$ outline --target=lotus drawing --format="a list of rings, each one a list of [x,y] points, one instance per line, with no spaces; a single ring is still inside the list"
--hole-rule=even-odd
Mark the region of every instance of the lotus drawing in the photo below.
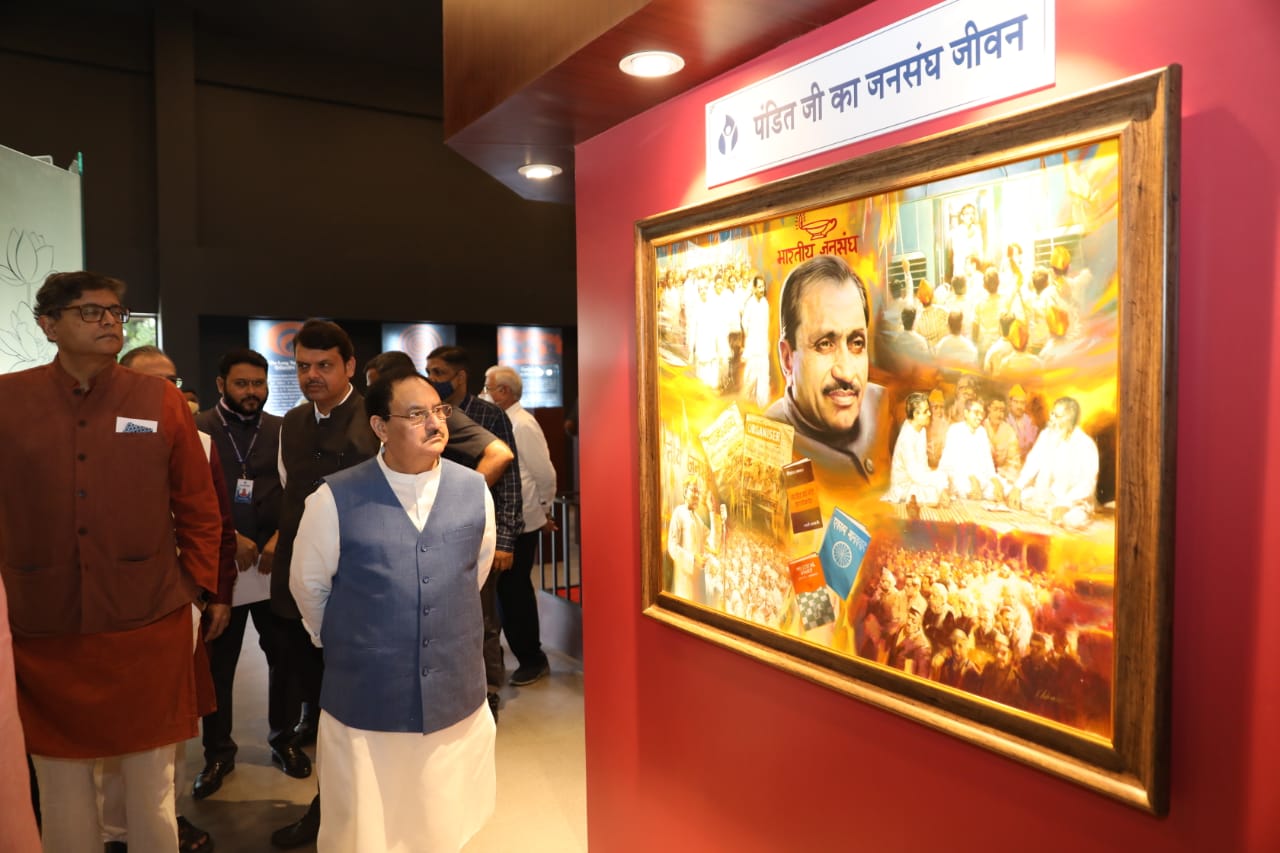
[[[52,358],[53,346],[46,339],[33,319],[31,305],[21,301],[16,308],[10,313],[6,323],[0,323],[0,371],[9,372],[47,363]]]
[[[31,299],[31,288],[43,282],[44,278],[52,271],[54,260],[54,246],[46,244],[44,237],[31,231],[21,231],[16,228],[11,228],[7,243],[4,259],[0,263],[0,281],[13,286],[24,286],[28,288],[27,298]]]

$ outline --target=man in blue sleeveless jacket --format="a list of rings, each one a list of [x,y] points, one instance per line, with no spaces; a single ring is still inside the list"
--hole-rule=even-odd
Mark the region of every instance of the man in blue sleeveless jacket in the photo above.
[[[294,547],[290,587],[306,628],[326,656],[318,744],[323,812],[318,839],[319,852],[390,848],[393,839],[406,850],[459,851],[492,813],[496,788],[494,757],[495,725],[486,703],[486,683],[481,653],[483,626],[479,593],[493,558],[496,536],[493,501],[480,474],[440,458],[449,438],[445,422],[450,409],[421,374],[393,374],[374,384],[364,401],[370,424],[383,446],[378,457],[332,475],[307,500]]]

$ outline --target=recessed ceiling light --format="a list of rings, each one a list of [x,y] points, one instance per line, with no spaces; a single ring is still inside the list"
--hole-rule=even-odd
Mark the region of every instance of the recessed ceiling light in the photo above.
[[[550,164],[534,163],[524,165],[518,168],[518,172],[527,179],[536,180],[545,180],[562,173],[561,167]]]
[[[633,76],[644,77],[659,77],[668,76],[676,73],[684,67],[685,63],[682,57],[674,53],[663,51],[643,51],[628,55],[620,61],[619,66],[622,71]]]

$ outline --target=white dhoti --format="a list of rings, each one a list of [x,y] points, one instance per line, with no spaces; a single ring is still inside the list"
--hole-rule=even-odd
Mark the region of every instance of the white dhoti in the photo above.
[[[317,741],[317,763],[323,809],[317,845],[319,853],[446,853],[459,850],[478,832],[494,810],[496,794],[495,742],[496,727],[487,703],[482,703],[472,714],[452,726],[430,734],[368,731],[346,726],[322,710]]]

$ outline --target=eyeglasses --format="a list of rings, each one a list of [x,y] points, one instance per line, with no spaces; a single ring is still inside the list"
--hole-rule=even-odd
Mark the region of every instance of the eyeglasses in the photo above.
[[[110,312],[115,319],[121,323],[127,322],[130,316],[130,310],[120,305],[104,306],[92,303],[83,303],[85,304],[65,306],[62,310],[78,309],[82,321],[89,323],[100,322],[105,312]]]
[[[180,388],[183,386],[183,380],[181,377],[174,375],[167,375],[163,377],[175,385],[175,387]]]
[[[389,417],[405,419],[413,426],[424,424],[428,416],[435,416],[437,420],[445,420],[452,414],[453,406],[449,404],[439,404],[429,409],[414,409],[405,414],[391,413]]]

